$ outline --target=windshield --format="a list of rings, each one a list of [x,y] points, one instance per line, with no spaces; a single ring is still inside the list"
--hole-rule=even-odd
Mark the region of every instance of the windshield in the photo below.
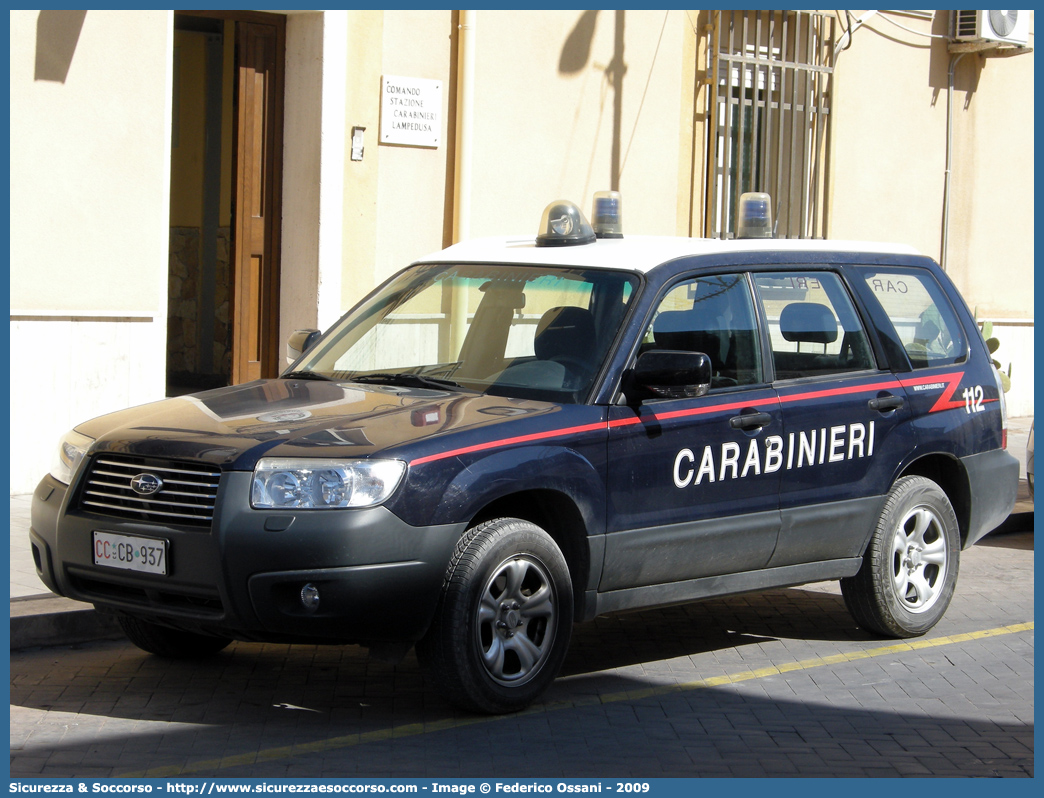
[[[295,367],[295,371],[336,380],[469,390],[504,396],[562,402],[584,402],[619,328],[639,278],[630,273],[564,268],[468,264],[415,266],[403,272],[338,323],[319,346]]]

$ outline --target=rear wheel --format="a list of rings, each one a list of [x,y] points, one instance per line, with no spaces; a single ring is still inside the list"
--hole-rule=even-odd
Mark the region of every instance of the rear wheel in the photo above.
[[[846,606],[857,622],[867,630],[894,637],[909,637],[924,634],[941,619],[951,600],[958,574],[960,542],[956,517],[947,496],[937,484],[923,477],[907,477],[897,480],[888,496],[859,572],[853,577],[840,580]]]
[[[231,642],[230,638],[205,635],[174,629],[129,616],[121,616],[117,619],[123,631],[133,644],[144,651],[166,658],[186,659],[207,657],[216,653],[227,647]]]
[[[537,698],[553,681],[566,654],[572,625],[572,590],[567,563],[551,536],[533,524],[519,519],[496,519],[473,527],[460,539],[448,568],[443,590],[432,626],[417,647],[417,653],[449,700],[471,711],[500,713],[520,710]]]

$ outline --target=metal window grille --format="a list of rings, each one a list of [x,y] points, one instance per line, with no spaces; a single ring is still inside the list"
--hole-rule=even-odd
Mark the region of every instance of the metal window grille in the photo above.
[[[704,236],[721,238],[735,235],[738,198],[744,191],[764,191],[772,196],[777,238],[816,238],[825,235],[824,198],[836,21],[834,15],[818,12],[772,11],[713,11],[707,51],[711,89],[707,109],[708,155]]]

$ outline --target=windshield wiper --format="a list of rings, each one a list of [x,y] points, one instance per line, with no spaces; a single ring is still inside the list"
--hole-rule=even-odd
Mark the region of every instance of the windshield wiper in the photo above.
[[[298,379],[309,380],[332,381],[332,378],[317,372],[302,370],[297,370],[281,375],[281,379]]]
[[[415,387],[439,389],[450,388],[472,392],[455,381],[408,373],[390,373],[380,372],[370,374],[356,375],[349,378],[351,382],[396,385],[408,387]]]

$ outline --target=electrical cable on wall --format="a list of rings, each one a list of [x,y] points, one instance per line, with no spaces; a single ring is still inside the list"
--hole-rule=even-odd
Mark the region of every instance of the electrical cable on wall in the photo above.
[[[867,10],[853,21],[851,11],[845,9],[844,14],[846,18],[847,28],[842,33],[835,45],[834,52],[835,59],[840,52],[848,49],[851,45],[854,33],[875,16],[880,15],[883,20],[910,34],[931,39],[949,39],[947,35],[927,33],[905,26],[885,15],[896,12],[885,10]],[[839,19],[842,12],[835,11]]]
[[[914,29],[907,27],[886,16],[882,16],[881,18],[902,30],[914,35],[932,39],[949,39],[950,37],[946,35],[926,33],[922,31],[918,31]],[[888,12],[880,12],[883,14],[890,13]]]

